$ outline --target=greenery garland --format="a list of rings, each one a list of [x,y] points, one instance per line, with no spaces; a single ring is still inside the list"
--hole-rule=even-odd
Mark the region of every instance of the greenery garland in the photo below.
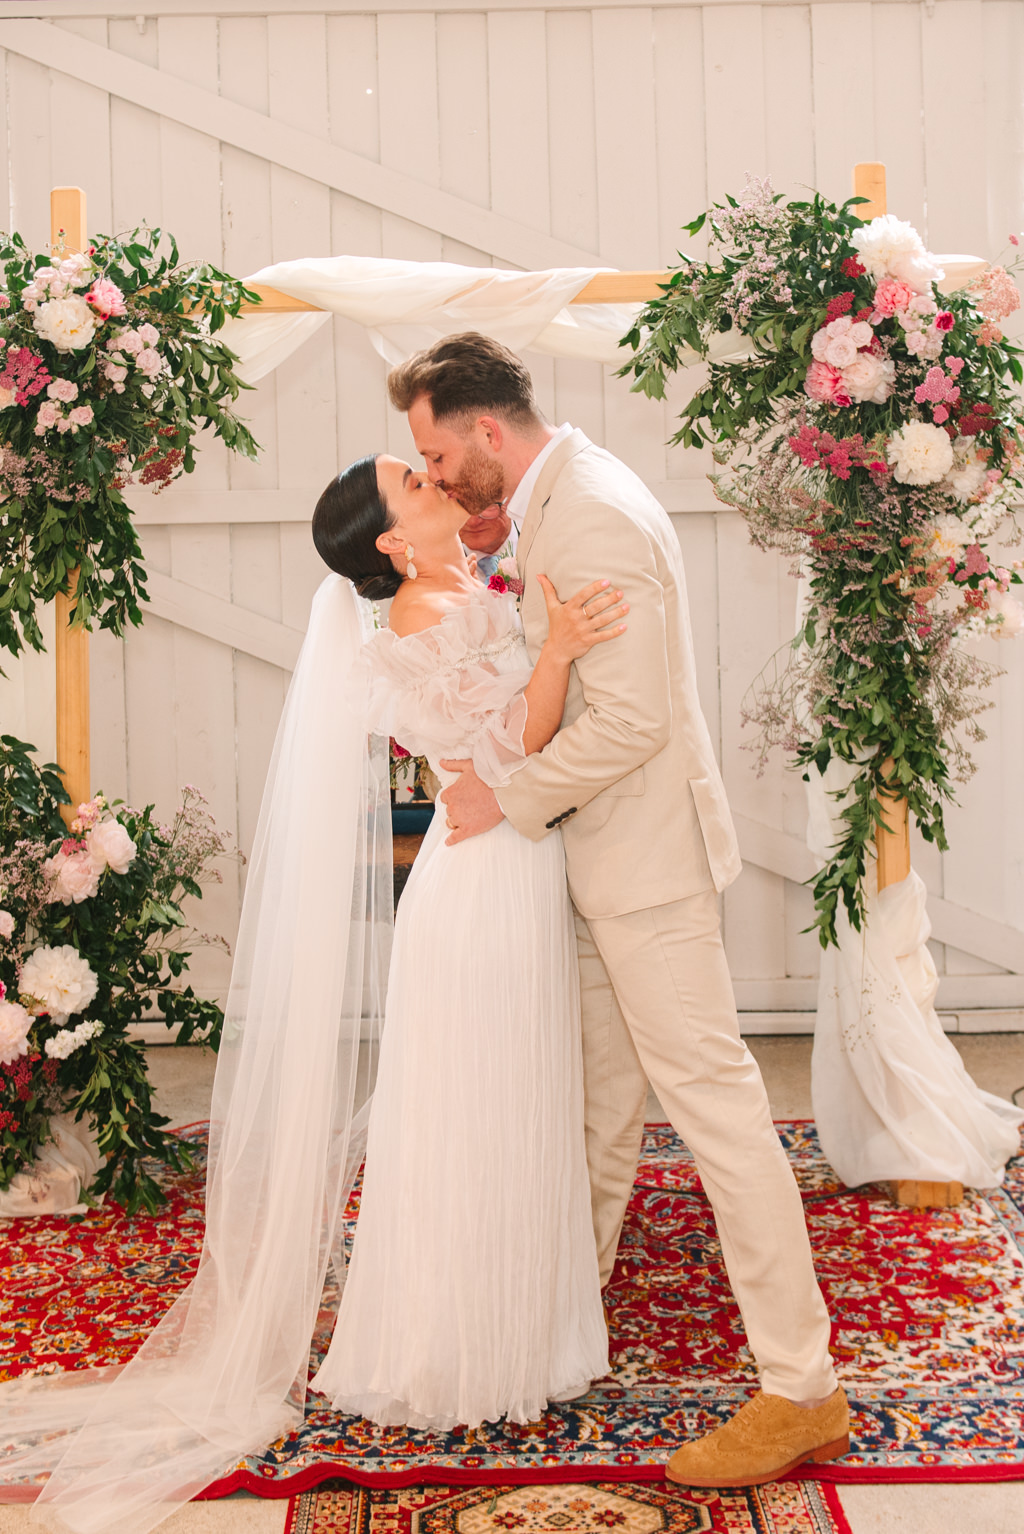
[[[699,358],[709,363],[706,381],[685,405],[674,443],[712,446],[720,471],[710,476],[720,500],[743,511],[754,544],[787,552],[810,584],[804,624],[785,657],[774,659],[752,689],[744,718],[760,727],[759,754],[781,744],[806,777],[839,759],[853,780],[840,797],[840,839],[813,884],[820,941],[836,944],[840,901],[855,929],[863,923],[865,878],[887,793],[905,799],[923,835],[945,849],[944,804],[974,767],[962,737],[980,739],[978,691],[995,673],[958,641],[981,632],[1004,638],[1024,628],[1024,612],[1009,590],[1021,580],[1019,560],[1005,567],[988,545],[998,530],[1013,530],[1009,500],[1024,480],[1021,354],[997,325],[1021,303],[1014,282],[1003,267],[989,268],[964,289],[942,296],[935,285],[942,275],[913,228],[890,216],[863,223],[854,198],[840,207],[821,199],[786,202],[764,181],[748,179],[746,190],[685,226],[691,237],[708,225],[711,259],[683,261],[622,342],[634,352],[619,376],[634,376],[633,390],[662,399],[668,374]]]
[[[259,301],[240,282],[207,263],[181,263],[175,240],[156,229],[141,229],[121,238],[98,236],[85,254],[32,254],[19,234],[0,236],[0,644],[15,655],[27,645],[43,649],[37,609],[70,588],[70,571],[80,570],[72,624],[123,633],[126,622],[141,623],[139,603],[147,598],[141,551],[122,492],[133,480],[158,490],[194,467],[194,436],[208,426],[233,450],[253,458],[257,444],[231,408],[243,388],[233,351],[215,338],[227,315],[237,315],[243,301]]]

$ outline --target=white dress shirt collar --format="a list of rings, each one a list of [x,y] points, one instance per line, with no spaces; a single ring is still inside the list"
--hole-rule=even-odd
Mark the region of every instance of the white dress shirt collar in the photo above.
[[[555,448],[571,434],[573,427],[567,423],[561,426],[549,440],[530,464],[508,502],[506,510],[516,528],[521,529],[534,488],[545,463]]]

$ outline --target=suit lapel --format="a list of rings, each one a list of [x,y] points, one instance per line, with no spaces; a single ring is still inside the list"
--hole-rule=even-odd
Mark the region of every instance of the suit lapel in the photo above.
[[[521,578],[525,578],[526,565],[531,548],[543,519],[544,509],[558,477],[566,462],[592,444],[582,431],[575,430],[558,445],[544,464],[532,493],[523,522],[518,544],[516,558]]]

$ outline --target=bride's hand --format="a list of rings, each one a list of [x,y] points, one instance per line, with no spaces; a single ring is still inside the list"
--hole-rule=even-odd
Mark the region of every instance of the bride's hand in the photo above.
[[[616,638],[626,630],[626,624],[619,621],[629,612],[628,604],[622,602],[622,592],[613,588],[608,580],[598,580],[583,588],[564,603],[560,602],[554,587],[545,574],[538,575],[548,610],[549,632],[545,647],[551,646],[558,659],[567,662],[579,659],[593,646]]]

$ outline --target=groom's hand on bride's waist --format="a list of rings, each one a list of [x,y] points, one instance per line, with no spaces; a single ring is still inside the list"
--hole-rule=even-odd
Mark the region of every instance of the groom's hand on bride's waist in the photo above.
[[[483,833],[498,824],[504,817],[493,790],[479,778],[470,760],[443,760],[439,763],[443,770],[460,774],[456,780],[438,795],[446,815],[446,822],[450,832],[445,842],[448,846]]]

